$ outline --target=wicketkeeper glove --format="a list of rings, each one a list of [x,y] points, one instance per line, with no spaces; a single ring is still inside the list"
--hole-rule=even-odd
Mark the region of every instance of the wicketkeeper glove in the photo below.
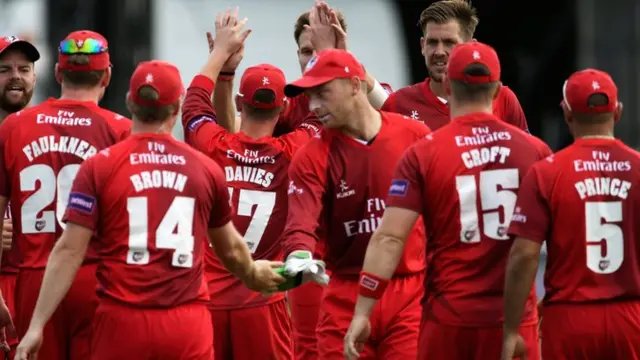
[[[288,280],[277,288],[280,291],[285,291],[301,285],[309,281],[313,281],[325,287],[329,283],[330,277],[326,273],[326,266],[324,262],[320,260],[314,260],[310,251],[294,251],[286,259],[283,267],[276,269],[277,272]]]

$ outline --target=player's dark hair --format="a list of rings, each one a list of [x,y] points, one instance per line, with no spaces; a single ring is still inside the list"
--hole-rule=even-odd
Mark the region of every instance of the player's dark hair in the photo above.
[[[171,115],[175,113],[179,104],[178,102],[175,104],[157,107],[151,106],[142,106],[134,103],[133,101],[129,100],[129,107],[134,117],[138,120],[145,123],[155,123],[164,121]],[[141,99],[147,101],[159,101],[159,94],[155,89],[150,86],[142,86],[138,91],[137,96]]]
[[[466,103],[475,103],[479,102],[492,101],[496,88],[499,84],[498,82],[486,83],[470,83],[462,81],[451,80],[451,92],[456,101],[461,104]],[[468,76],[490,76],[490,71],[484,64],[471,64],[464,69],[464,74]]]
[[[423,33],[426,34],[426,27],[427,23],[443,24],[452,20],[456,20],[460,26],[462,38],[467,42],[472,39],[479,21],[476,10],[472,5],[470,1],[464,0],[441,0],[431,4],[420,15],[419,25]]]
[[[299,39],[306,25],[310,25],[309,16],[310,18],[310,12],[305,12],[299,16],[295,24],[294,29],[294,38],[297,44],[299,44]],[[342,28],[346,33],[347,30],[347,25],[343,14],[338,9],[334,9],[337,15],[340,24]]]
[[[264,121],[272,119],[276,117],[281,111],[283,107],[279,107],[267,109],[258,108],[245,103],[242,104],[242,109],[249,119],[260,121]],[[276,96],[275,92],[269,89],[258,89],[254,94],[252,101],[255,103],[259,103],[270,104],[276,101]]]
[[[615,115],[611,112],[606,113],[574,113],[573,117],[579,122],[587,124],[597,124],[604,123],[613,119]],[[606,94],[600,93],[596,93],[589,96],[587,100],[587,105],[590,107],[598,107],[608,105],[610,102],[609,98]]]
[[[98,86],[105,75],[106,70],[82,71],[77,71],[66,69],[60,69],[63,81],[67,84],[77,88],[93,88]],[[82,66],[89,65],[89,55],[83,54],[71,54],[69,57],[68,63],[72,65]]]

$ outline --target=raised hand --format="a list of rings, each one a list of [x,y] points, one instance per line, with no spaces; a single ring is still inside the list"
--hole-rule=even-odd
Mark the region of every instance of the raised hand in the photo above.
[[[237,51],[230,56],[223,66],[221,70],[223,72],[235,72],[243,58],[245,46],[243,44],[238,51]],[[211,32],[207,32],[206,35],[209,49],[209,53],[213,52],[215,45],[215,40]]]
[[[230,57],[241,50],[247,37],[251,34],[251,29],[243,30],[248,21],[247,17],[239,21],[238,20],[238,7],[232,13],[229,9],[224,13],[220,13],[217,15],[215,24],[216,30],[215,38],[210,43],[210,48],[213,48],[212,53],[220,52]]]

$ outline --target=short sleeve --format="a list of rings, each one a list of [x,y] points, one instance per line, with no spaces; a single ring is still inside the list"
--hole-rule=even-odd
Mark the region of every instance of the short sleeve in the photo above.
[[[398,163],[389,190],[387,200],[387,207],[395,207],[404,208],[422,214],[424,210],[424,181],[417,152],[418,147],[414,146],[407,150]]]
[[[548,200],[541,188],[539,172],[539,167],[534,166],[525,176],[521,184],[514,213],[511,220],[509,230],[509,234],[513,236],[519,236],[536,242],[541,243],[546,239],[550,229],[551,223],[550,209]]]
[[[67,223],[69,222],[77,224],[93,230],[97,229],[99,214],[98,197],[96,183],[95,161],[90,159],[82,163],[73,183],[68,202],[66,212],[63,218],[63,222]]]
[[[232,217],[232,209],[231,209],[227,183],[222,171],[216,164],[212,164],[209,166],[213,181],[212,206],[208,224],[209,228],[218,228],[223,226],[230,222]]]

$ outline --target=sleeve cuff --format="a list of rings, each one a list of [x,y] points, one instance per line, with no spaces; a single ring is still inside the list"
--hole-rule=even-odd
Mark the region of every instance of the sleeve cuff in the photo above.
[[[215,85],[215,82],[211,79],[206,76],[200,74],[195,76],[190,85],[190,87],[197,87],[205,90],[210,93],[212,93],[214,89]]]

